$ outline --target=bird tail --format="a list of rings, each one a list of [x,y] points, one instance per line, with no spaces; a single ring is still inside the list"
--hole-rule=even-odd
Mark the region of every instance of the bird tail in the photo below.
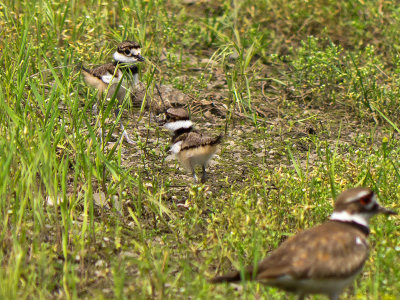
[[[218,276],[210,280],[211,283],[235,282],[238,282],[244,280],[255,280],[257,276],[258,275],[253,272],[256,271],[253,266],[248,266],[242,271],[234,271],[221,276]]]
[[[80,61],[77,65],[78,70],[83,71],[90,74],[90,70],[84,67],[83,63],[81,62]]]
[[[224,136],[222,133],[214,139],[211,143],[211,145],[216,145],[221,143]]]
[[[240,272],[238,271],[234,271],[236,272],[231,272],[231,273],[220,276],[218,276],[210,280],[210,282],[215,284],[219,283],[228,282],[237,282],[241,280]]]

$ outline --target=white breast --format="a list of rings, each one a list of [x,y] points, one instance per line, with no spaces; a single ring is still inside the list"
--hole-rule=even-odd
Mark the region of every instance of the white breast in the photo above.
[[[175,143],[172,145],[170,150],[174,155],[178,154],[181,149],[181,147],[182,141],[178,141],[180,142]]]
[[[106,74],[101,77],[103,82],[108,83],[106,84],[113,83],[118,83],[122,78],[122,74],[121,70],[118,70],[116,74],[114,75],[107,72]]]

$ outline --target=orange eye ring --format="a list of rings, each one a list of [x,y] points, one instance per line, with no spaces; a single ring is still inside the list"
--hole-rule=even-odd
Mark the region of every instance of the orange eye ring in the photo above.
[[[370,203],[372,199],[372,198],[368,196],[366,197],[361,198],[359,202],[363,205],[366,205]]]

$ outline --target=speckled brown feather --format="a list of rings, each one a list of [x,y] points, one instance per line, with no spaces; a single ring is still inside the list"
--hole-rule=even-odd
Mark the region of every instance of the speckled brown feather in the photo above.
[[[108,74],[106,73],[113,74],[114,74],[115,70],[116,67],[111,63],[103,65],[100,66],[90,70],[86,68],[82,67],[82,74],[83,72],[85,82],[90,86],[91,86],[99,90],[100,93],[102,93],[107,89],[108,85],[108,83],[107,83],[102,80],[102,76]],[[122,72],[117,72],[114,76],[115,79],[121,79],[118,77],[122,76]]]
[[[177,142],[182,141],[181,147],[181,151],[187,150],[193,148],[204,146],[207,146],[219,144],[221,141],[223,136],[222,134],[216,137],[212,137],[205,135],[202,134],[196,131],[192,131],[190,132],[184,133],[178,136],[174,139],[173,139],[172,143],[176,143]]]
[[[110,74],[114,74],[116,67],[116,65],[112,63],[108,63],[97,67],[93,69],[89,69],[83,68],[83,71],[101,80],[102,76],[108,73]],[[115,74],[115,77],[118,78],[118,74]]]

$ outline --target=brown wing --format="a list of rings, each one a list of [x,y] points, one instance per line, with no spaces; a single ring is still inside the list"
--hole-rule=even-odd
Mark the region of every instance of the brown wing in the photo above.
[[[259,264],[256,279],[260,280],[276,278],[285,275],[290,275],[295,278],[303,279],[312,278],[333,278],[352,275],[358,272],[364,264],[368,256],[368,247],[365,235],[357,229],[337,222],[328,222],[321,225],[302,232],[285,242],[267,258]]]
[[[187,137],[189,133],[189,132],[185,133],[184,133],[177,136],[175,136],[172,138],[172,142],[173,144],[178,142],[180,141],[184,141]]]
[[[84,76],[85,82],[89,85],[97,89],[102,93],[106,90],[109,84],[112,79],[121,80],[122,76],[122,72],[118,71],[114,76],[115,67],[111,62],[110,64],[106,64],[90,70],[82,66],[82,73]]]
[[[368,256],[368,247],[365,235],[358,229],[336,222],[328,222],[321,225],[302,232],[298,234],[286,241],[258,265],[256,270],[251,266],[247,267],[244,272],[245,279],[254,279],[262,281],[272,280],[282,276],[289,275],[296,279],[323,278],[333,278],[355,274],[362,268]],[[210,281],[215,283],[241,281],[240,272],[237,271],[221,276],[216,277]]]
[[[181,146],[181,150],[189,149],[192,148],[200,146],[214,145],[220,143],[221,139],[222,139],[222,135],[221,135],[217,137],[211,137],[207,136],[195,131],[193,131],[186,134],[185,133],[186,137],[183,142]]]
[[[106,74],[108,73],[112,75],[115,72],[115,68],[114,64],[110,63],[109,64],[105,64],[95,68],[91,70],[89,70],[90,74],[100,79]],[[116,74],[116,77],[118,77],[118,74]]]

